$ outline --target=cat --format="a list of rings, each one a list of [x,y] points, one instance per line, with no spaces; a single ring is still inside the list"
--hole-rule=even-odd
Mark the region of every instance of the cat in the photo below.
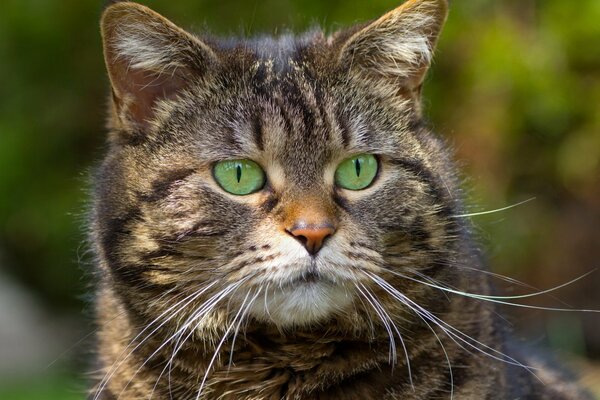
[[[420,93],[448,8],[447,0],[410,0],[378,19],[328,36],[317,30],[301,35],[234,40],[192,35],[146,7],[132,2],[115,2],[105,9],[101,22],[105,59],[112,91],[109,125],[109,151],[95,175],[90,233],[97,257],[97,378],[89,393],[89,399],[441,399],[589,399],[576,384],[513,341],[493,308],[492,290],[463,209],[458,173],[447,144],[429,129],[422,115]]]

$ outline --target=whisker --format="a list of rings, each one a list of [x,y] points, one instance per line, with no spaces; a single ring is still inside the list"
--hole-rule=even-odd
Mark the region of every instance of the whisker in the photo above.
[[[166,370],[168,369],[169,390],[171,390],[171,375],[173,363],[177,354],[202,323],[204,319],[217,305],[220,301],[238,289],[241,285],[247,281],[250,277],[247,277],[242,280],[229,285],[224,289],[212,296],[201,305],[184,323],[182,327],[178,328],[176,332],[161,345],[150,358],[162,348],[174,339],[177,339],[174,345],[172,354],[169,360],[161,372],[157,380],[156,385]],[[189,329],[189,333],[182,339],[184,332],[188,330]],[[196,324],[191,330],[190,326],[196,322]]]
[[[536,199],[537,198],[533,197],[528,199],[511,205],[493,210],[471,213],[450,216],[453,218],[464,218],[491,214],[508,210],[514,208],[532,201]]]
[[[462,291],[422,281],[386,268],[381,268],[386,271],[405,279],[431,287],[450,293],[457,294],[462,296],[510,306],[549,311],[572,312],[579,312],[600,313],[600,310],[584,309],[570,309],[550,307],[529,305],[504,301],[507,300],[529,298],[547,294],[553,292],[570,285],[588,276],[595,271],[591,271],[580,276],[570,281],[552,288],[533,293],[521,295],[509,296],[498,296],[479,294]]]
[[[410,384],[414,392],[415,389],[412,377],[412,372],[410,360],[408,351],[403,337],[398,328],[383,306],[369,290],[361,283],[360,285],[365,291],[369,296],[375,305],[377,306],[387,319],[397,334],[403,348],[404,353],[409,377]],[[397,361],[397,356],[394,342],[394,360],[392,364],[392,369]],[[393,334],[391,339],[393,343]]]
[[[123,350],[100,383],[92,400],[98,400],[110,380],[118,370],[123,363],[148,339],[185,308],[189,304],[195,300],[211,287],[217,283],[212,281],[208,286],[197,292],[187,296],[173,305],[163,312],[146,326],[143,330],[138,333]],[[123,358],[122,357],[133,344],[148,330],[163,317],[178,307],[181,303],[186,303],[176,311],[153,330],[140,342]]]
[[[259,288],[259,289],[256,294],[250,301],[246,307],[242,314],[242,316],[239,320],[235,328],[231,346],[229,361],[228,366],[228,372],[233,362],[233,355],[237,336],[242,322],[245,318],[245,316],[248,312],[249,309],[259,295],[262,288]]]
[[[156,349],[146,359],[135,372],[123,389],[121,391],[120,395],[126,390],[131,383],[135,377],[150,360],[155,356],[176,337],[178,337],[182,328],[179,328],[176,333],[168,338]],[[239,286],[245,281],[243,280],[235,283],[226,287],[226,289],[220,291],[216,294],[212,296],[205,302],[201,308],[203,310],[207,313],[211,311],[221,299],[229,293],[228,289],[233,286]],[[208,303],[210,303],[210,308],[203,307]],[[209,288],[205,288],[199,295],[205,292]],[[216,282],[215,280],[211,285],[211,288]],[[163,376],[164,368],[160,375]],[[218,297],[220,300],[212,300]],[[197,316],[197,313],[192,314]],[[188,303],[184,306],[186,306],[190,303]],[[186,325],[184,328],[188,326]],[[222,293],[227,292],[224,294]],[[205,314],[201,315],[204,316]]]
[[[366,301],[370,304],[373,309],[378,315],[387,331],[389,338],[389,344],[390,348],[389,353],[389,363],[393,366],[397,361],[396,356],[397,358],[394,336],[390,326],[388,322],[389,316],[386,317],[386,314],[374,303],[372,298],[368,292],[365,292],[355,284],[356,289],[364,296]],[[361,284],[359,285],[366,291],[366,288]]]
[[[270,313],[268,306],[268,300],[267,300],[269,288],[271,283],[269,282],[266,287],[264,291],[264,305],[265,311],[267,315],[271,321],[274,321],[273,318]]]
[[[196,396],[196,400],[199,400],[202,392],[205,386],[206,381],[208,377],[216,359],[219,355],[220,350],[222,346],[228,337],[229,334],[236,323],[241,314],[245,304],[250,292],[248,292],[237,313],[228,327],[219,343],[217,345],[213,355],[207,367],[203,378]],[[253,299],[255,299],[260,292],[259,290]]]
[[[422,279],[431,283],[431,284],[438,285],[443,285],[443,284],[429,276],[411,268],[407,268],[407,271],[411,272],[413,274],[418,276]],[[442,293],[447,300],[450,301],[450,298],[447,292],[443,291],[442,292]],[[450,286],[444,285],[445,287],[449,287]]]
[[[527,366],[515,359],[487,345],[468,335],[444,321],[425,309],[405,295],[400,292],[383,279],[370,273],[366,272],[364,273],[381,286],[389,289],[388,293],[392,296],[406,305],[408,303],[413,306],[413,310],[423,315],[429,320],[434,323],[439,327],[451,338],[456,338],[472,348],[492,358],[506,363],[524,368],[537,377],[532,371],[533,367]],[[474,345],[471,341],[488,350],[499,355],[498,357]],[[455,341],[463,349],[465,348]]]
[[[451,393],[450,398],[453,399],[454,385],[454,380],[453,371],[450,359],[446,349],[438,335],[433,328],[422,315],[409,304],[402,299],[396,296],[379,282],[372,277],[367,274],[376,284],[393,297],[398,300],[412,311],[424,322],[434,335],[443,352],[446,359],[448,365],[450,382],[451,388]],[[412,374],[411,377],[411,385],[414,391],[414,386],[412,386]]]
[[[376,331],[372,320],[371,318],[368,318],[368,322],[371,329],[371,338],[375,338],[376,333],[374,332]],[[368,308],[361,296],[356,297],[358,298],[358,299],[361,303],[363,307],[363,311],[364,309],[366,311]],[[355,286],[357,285],[355,284],[354,284]]]
[[[121,395],[131,383],[135,377],[148,362],[157,354],[175,337],[179,335],[179,329],[175,334],[164,341],[161,344],[158,348],[154,350],[154,352],[149,355],[140,366],[134,373],[128,382],[122,390]],[[154,391],[159,380],[162,376],[165,369],[164,368],[156,382],[152,392],[149,398],[152,398]],[[208,299],[207,301],[211,301],[216,295]],[[218,292],[218,294],[222,292]]]
[[[472,267],[461,265],[451,265],[452,268],[458,268],[466,270],[473,272],[478,272],[509,283],[526,288],[531,289],[538,291],[542,291],[538,287],[528,284],[511,277],[489,271],[479,268]],[[549,297],[563,304],[568,307],[571,307],[571,305],[563,301],[557,297],[549,293]]]

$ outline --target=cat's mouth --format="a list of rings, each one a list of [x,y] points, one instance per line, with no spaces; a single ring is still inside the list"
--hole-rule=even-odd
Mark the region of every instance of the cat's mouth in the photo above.
[[[301,277],[301,280],[306,283],[313,283],[320,279],[321,278],[320,274],[314,271],[309,271]]]
[[[332,284],[331,280],[326,278],[323,274],[313,270],[310,270],[303,273],[299,276],[294,278],[287,282],[282,285],[282,289],[304,285],[308,285],[320,283],[325,283]]]
[[[337,285],[341,282],[333,279],[328,274],[324,273],[318,269],[316,261],[313,259],[306,267],[299,271],[281,284],[279,288],[284,289],[294,288],[304,286],[320,285],[331,286]]]

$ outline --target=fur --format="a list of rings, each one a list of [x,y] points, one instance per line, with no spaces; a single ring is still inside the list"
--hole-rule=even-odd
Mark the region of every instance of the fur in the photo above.
[[[317,30],[301,36],[231,40],[191,35],[142,5],[121,1],[107,7],[101,22],[105,55],[112,91],[108,153],[96,175],[91,233],[97,256],[98,372],[89,399],[418,399],[585,399],[578,387],[509,344],[509,337],[491,303],[439,289],[451,288],[488,297],[492,292],[466,219],[462,217],[462,196],[450,150],[426,125],[420,112],[420,89],[447,12],[445,0],[411,0],[375,21],[327,36]],[[227,193],[216,183],[211,170],[217,161],[249,158],[263,167],[268,181],[260,191],[243,197]],[[373,184],[361,191],[344,190],[333,183],[336,168],[345,158],[362,153],[377,155],[380,170]],[[327,221],[336,230],[314,256],[289,231],[299,221]]]

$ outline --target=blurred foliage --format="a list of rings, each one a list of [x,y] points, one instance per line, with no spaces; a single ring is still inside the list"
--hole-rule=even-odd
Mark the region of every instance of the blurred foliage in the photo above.
[[[488,249],[493,270],[543,288],[555,286],[600,266],[600,16],[600,0],[481,0],[453,2],[448,24],[441,41],[434,66],[425,87],[425,106],[434,127],[452,143],[464,165],[467,190],[475,211],[497,208],[533,197],[537,200],[501,213],[476,218],[484,244]],[[2,266],[38,295],[52,313],[80,313],[80,298],[86,291],[79,260],[85,259],[84,230],[87,173],[101,156],[104,142],[104,112],[108,88],[103,65],[98,28],[101,2],[88,0],[3,0],[0,6],[0,251]],[[329,31],[378,16],[400,3],[388,0],[268,0],[262,1],[150,0],[143,2],[185,27],[223,34],[276,33],[288,28],[299,31],[319,23]],[[600,357],[600,320],[592,315],[539,313],[515,313],[515,326],[528,335],[544,335],[555,347]],[[561,291],[559,296],[579,307],[600,308],[600,273],[596,273]]]
[[[75,382],[73,377],[64,375],[49,375],[37,380],[33,386],[29,380],[18,381],[7,384],[0,385],[0,398],[7,400],[32,400],[36,399],[53,400],[80,400],[84,397],[82,394],[85,390],[80,382]]]

